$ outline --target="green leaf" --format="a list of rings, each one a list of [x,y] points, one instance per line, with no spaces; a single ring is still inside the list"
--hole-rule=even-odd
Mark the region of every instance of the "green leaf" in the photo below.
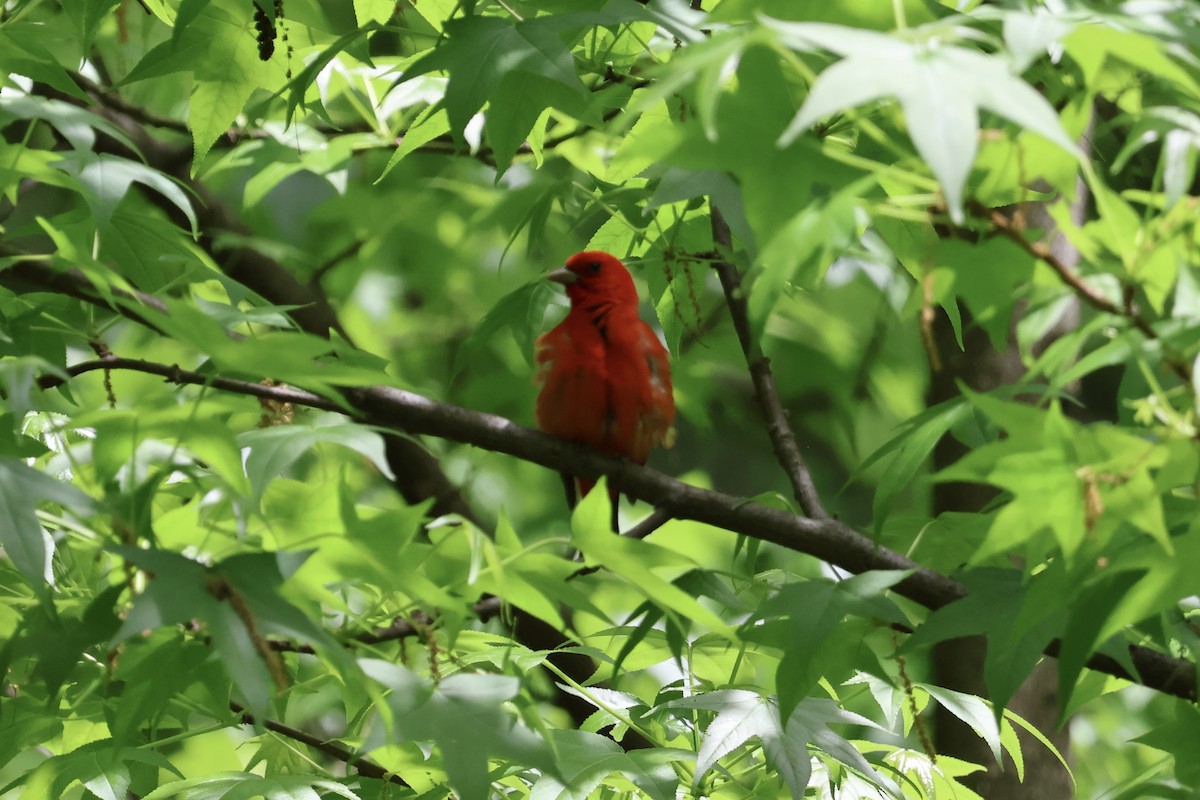
[[[970,313],[972,322],[985,330],[994,348],[1003,351],[1007,346],[1017,288],[1029,282],[1033,274],[1035,259],[1008,239],[988,238],[974,245],[952,238],[939,244],[936,256],[937,266],[949,268],[954,276],[952,292],[962,299]]]
[[[252,31],[248,29],[253,6],[231,0],[211,0],[207,2],[189,2],[181,4],[173,37],[149,51],[124,79],[123,83],[145,80],[180,71],[192,71],[195,84],[189,105],[188,124],[192,134],[194,150],[192,169],[194,174],[218,137],[227,132],[253,91],[283,77],[281,65],[260,60]]]
[[[154,549],[144,549],[121,545],[110,548],[117,554],[154,576],[145,589],[135,600],[122,625],[114,635],[111,644],[115,646],[135,635],[164,626],[185,622],[204,615],[216,603],[215,598],[205,590],[205,569],[201,564],[178,554]]]
[[[1098,243],[1118,258],[1127,271],[1133,273],[1139,253],[1139,242],[1143,235],[1140,218],[1132,206],[1116,192],[1097,178],[1091,181],[1090,187],[1101,218],[1090,222],[1084,228],[1084,232],[1092,235]]]
[[[430,113],[423,113],[414,124],[410,126],[401,139],[400,143],[393,152],[383,171],[374,183],[380,183],[403,158],[429,142],[449,132],[450,128],[449,117],[444,109],[435,109],[431,106]]]
[[[418,14],[428,22],[433,29],[441,33],[447,20],[451,19],[463,6],[462,0],[431,0],[414,7]]]
[[[244,787],[252,791],[263,789],[264,778],[251,773],[233,772],[214,772],[205,775],[169,782],[161,785],[153,791],[144,796],[142,800],[163,800],[187,793],[188,800],[221,800],[240,787]]]
[[[229,78],[222,80],[197,80],[189,105],[190,121],[194,147],[193,170],[194,175],[218,138],[227,133],[257,85],[257,81],[244,79],[243,74],[235,69],[229,73]],[[252,43],[244,32],[239,32],[240,37]],[[236,51],[229,54],[231,59],[236,59]]]
[[[119,624],[111,611],[121,591],[110,589],[97,596],[84,613],[60,614],[41,606],[29,609],[22,617],[20,625],[6,648],[18,658],[27,657],[35,659],[30,674],[33,679],[44,684],[47,691],[56,692],[73,677],[80,663],[93,649],[95,645],[107,639]]]
[[[81,50],[89,53],[98,28],[110,11],[118,4],[120,0],[74,0],[63,4],[63,8],[74,21],[77,27]],[[110,800],[105,795],[102,800]]]
[[[624,134],[615,151],[607,161],[607,166],[602,175],[605,181],[616,184],[622,184],[642,174],[679,143],[679,133],[670,108],[666,102],[651,103],[640,99],[644,90],[639,90],[632,95],[639,106],[643,108],[636,121]],[[613,216],[605,225],[621,221]],[[628,223],[620,223],[629,228]]]
[[[336,658],[341,652],[331,638],[278,596],[276,588],[282,580],[273,554],[247,554],[209,568],[181,555],[167,551],[115,545],[110,549],[154,576],[142,594],[138,595],[123,624],[113,637],[114,646],[140,633],[169,625],[199,620],[205,624],[222,664],[238,688],[251,712],[260,718],[266,712],[275,688],[261,648],[263,633],[279,633],[313,641]]]
[[[932,40],[909,43],[893,37],[838,26],[783,22],[768,19],[764,22],[787,43],[807,49],[820,45],[847,57],[822,72],[790,125],[779,138],[779,145],[785,146],[823,117],[882,98],[895,98],[901,106],[915,147],[942,185],[951,216],[957,223],[964,220],[962,207],[967,176],[976,156],[980,108],[989,110],[1043,136],[1074,155],[1080,155],[1077,147],[1064,131],[1053,108],[1038,92],[1010,71],[1004,59]]]
[[[876,177],[868,175],[852,183],[825,202],[814,203],[791,219],[764,245],[756,262],[748,303],[750,319],[755,331],[761,333],[770,314],[795,282],[809,289],[817,284],[833,260],[845,250],[856,236],[858,224],[856,212],[860,198],[876,181]]]
[[[261,498],[270,481],[283,474],[304,454],[318,444],[325,443],[340,445],[352,449],[371,461],[379,471],[389,478],[394,477],[388,463],[382,438],[379,433],[363,425],[345,422],[339,415],[330,414],[317,417],[308,424],[297,423],[247,431],[238,437],[238,445],[250,451],[244,462],[256,501]]]
[[[1114,159],[1111,170],[1114,174],[1122,171],[1132,156],[1149,144],[1161,143],[1160,167],[1162,174],[1165,205],[1164,209],[1169,210],[1181,199],[1195,171],[1197,150],[1200,150],[1200,116],[1181,108],[1173,107],[1152,107],[1144,109],[1134,122],[1126,136],[1125,145]]]
[[[402,80],[408,80],[432,71],[447,71],[450,79],[445,96],[445,104],[452,130],[461,135],[468,121],[496,92],[507,75],[520,73],[543,78],[582,100],[586,92],[576,73],[570,52],[560,39],[562,22],[551,17],[542,17],[510,24],[498,17],[472,16],[450,20],[444,25],[447,36],[438,47],[415,63],[406,71]]]
[[[534,364],[534,342],[541,330],[546,310],[555,294],[548,281],[541,277],[523,285],[503,296],[488,312],[462,344],[455,356],[452,372],[456,374],[468,363],[491,346],[497,336],[506,331],[513,337],[527,364],[532,368]]]
[[[354,0],[354,9],[357,22],[360,27],[372,22],[379,24],[386,24],[396,11],[396,5],[390,0]]]
[[[927,460],[933,449],[946,433],[969,415],[970,405],[962,398],[955,398],[939,404],[904,422],[896,435],[873,453],[857,468],[848,481],[858,480],[868,469],[890,454],[895,453],[878,485],[873,502],[874,525],[876,532],[880,531],[889,514],[900,491],[913,480],[918,470]]]
[[[1075,777],[1067,760],[1046,734],[1010,709],[1005,709],[1004,714],[1004,720],[1006,724],[1010,724],[1015,727],[1019,727],[1045,747],[1059,762],[1074,784]],[[1010,754],[1015,756],[1015,752],[1019,744],[1019,740],[1008,747]]]
[[[896,730],[899,723],[903,716],[903,706],[906,700],[903,692],[898,690],[891,682],[865,672],[857,672],[853,678],[845,682],[845,685],[865,685],[873,698],[885,716],[885,725],[888,730]]]
[[[33,587],[38,588],[47,584],[55,586],[52,562],[55,546],[53,540],[38,519],[36,514],[38,501],[47,500],[77,511],[89,511],[94,508],[93,501],[73,486],[35,470],[16,460],[0,459],[0,542],[3,546],[5,554],[21,572]]]
[[[1065,709],[1069,703],[1078,678],[1099,640],[1099,636],[1106,623],[1128,592],[1143,576],[1141,571],[1122,571],[1102,575],[1083,590],[1072,605],[1070,618],[1062,637],[1062,644],[1057,657],[1058,662],[1060,707]]]
[[[875,786],[896,796],[901,796],[901,790],[897,784],[873,768],[855,745],[830,729],[829,725],[835,723],[848,724],[881,730],[877,725],[860,715],[839,708],[834,701],[823,698],[806,698],[795,710],[787,721],[785,734],[788,740],[793,742],[802,739],[811,742],[835,760],[848,767],[867,779]]]
[[[1200,785],[1200,712],[1192,705],[1181,703],[1175,705],[1176,711],[1176,719],[1132,740],[1170,754],[1174,757],[1178,778],[1183,784],[1193,786]]]
[[[1079,460],[1071,443],[1079,427],[1066,420],[1057,405],[1047,412],[980,394],[964,391],[970,401],[1009,434],[1008,438],[976,448],[954,464],[934,476],[937,481],[961,480],[988,483],[1011,492],[1013,497],[996,515],[987,538],[971,559],[971,564],[979,564],[1028,541],[1041,532],[1048,530],[1068,557],[1073,556],[1083,542],[1087,529],[1084,504],[1084,486]]]
[[[183,692],[197,677],[209,655],[208,648],[200,642],[183,642],[175,631],[162,631],[164,635],[154,635],[136,644],[128,642],[113,677],[124,682],[124,688],[115,704],[110,726],[113,739],[121,743],[136,744],[140,739],[139,730],[144,726],[155,726],[162,715],[167,714],[167,702],[177,694]]]
[[[87,110],[63,101],[44,97],[16,96],[6,98],[0,109],[0,121],[12,118],[25,119],[44,119],[56,128],[76,151],[89,151],[93,149],[97,130],[116,140],[134,152],[139,150],[121,128],[104,118]]]
[[[10,20],[0,32],[0,66],[6,72],[22,75],[50,86],[85,103],[91,102],[87,96],[69,75],[52,52],[42,42],[39,33],[49,27],[34,21],[21,22],[17,20]],[[61,41],[54,41],[55,48],[62,51]]]
[[[100,479],[110,480],[134,458],[139,447],[149,441],[163,441],[181,445],[185,450],[173,452],[174,463],[187,463],[189,454],[208,468],[236,493],[246,495],[250,489],[243,472],[242,455],[232,432],[224,421],[203,418],[193,406],[172,406],[161,410],[139,412],[118,410],[111,410],[93,419],[86,417],[77,418],[77,425],[90,424],[95,431],[96,443],[93,449],[93,460]]]
[[[1101,77],[1103,73],[1121,67],[1121,62],[1132,65],[1158,79],[1168,82],[1193,99],[1200,97],[1200,85],[1190,71],[1172,58],[1172,48],[1168,37],[1159,38],[1123,25],[1090,24],[1077,26],[1063,41],[1066,54],[1078,64],[1088,87],[1102,84]],[[1123,79],[1123,69],[1118,75]]]
[[[525,141],[537,120],[551,106],[572,114],[582,114],[584,106],[578,92],[568,88],[558,81],[522,71],[505,73],[489,98],[489,107],[485,117],[485,134],[496,161],[497,178],[505,172],[511,163],[514,155]]]
[[[51,789],[52,797],[63,797],[71,783],[78,781],[98,797],[104,800],[125,800],[131,784],[129,764],[143,764],[158,769],[163,769],[178,775],[178,770],[162,755],[153,751],[141,751],[133,747],[114,747],[111,740],[102,739],[83,744],[72,751],[52,758],[47,763],[55,772]]]
[[[1200,557],[1200,526],[1193,524],[1185,535],[1173,537],[1174,553],[1167,553],[1156,543],[1140,543],[1123,551],[1110,567],[1139,577],[1132,586],[1127,586],[1123,580],[1119,585],[1126,590],[1116,598],[1116,606],[1108,612],[1101,628],[1095,634],[1095,641],[1104,642],[1119,634],[1124,628],[1176,607],[1181,600],[1193,593],[1195,579],[1193,566]],[[1085,616],[1091,611],[1085,606],[1080,606],[1076,612]],[[1118,580],[1115,575],[1108,580]]]
[[[1000,726],[993,711],[987,702],[975,696],[928,684],[918,683],[914,685],[925,691],[941,706],[972,728],[984,741],[991,751],[993,757],[998,763],[1001,759],[1001,735]]]
[[[694,83],[696,109],[704,135],[711,142],[718,141],[717,113],[723,89],[737,71],[742,56],[749,47],[765,39],[757,29],[737,29],[711,32],[711,36],[677,52],[668,62],[657,70],[654,83],[637,93],[637,99],[629,106],[633,112],[640,112],[676,96],[690,83]]]
[[[596,606],[584,589],[573,584],[569,578],[578,571],[578,563],[556,555],[534,552],[519,540],[506,515],[501,514],[497,524],[494,552],[487,541],[483,543],[489,561],[488,568],[480,573],[474,584],[480,590],[494,594],[561,629],[564,623],[560,608],[569,608],[576,612],[585,612],[602,620],[609,621],[608,615]]]
[[[716,712],[716,716],[705,730],[696,757],[697,761],[692,788],[699,787],[703,778],[719,759],[732,752],[751,738],[767,739],[780,734],[779,716],[775,705],[771,699],[746,690],[717,690],[700,696],[671,702],[669,706],[701,709]],[[797,780],[804,778],[801,788],[807,785],[807,776],[796,774]]]
[[[372,22],[366,25],[355,27],[343,34],[314,57],[308,60],[306,65],[289,83],[290,88],[285,119],[287,124],[292,124],[297,108],[306,108],[306,92],[317,80],[322,71],[337,59],[339,55],[375,32],[379,26]],[[314,111],[316,115],[328,121],[328,113],[319,102]]]
[[[1023,582],[1020,574],[1014,570],[980,569],[969,571],[961,578],[970,591],[965,597],[937,610],[918,628],[905,644],[905,648],[915,648],[946,640],[982,634],[988,638],[984,666],[984,680],[996,708],[1003,708],[1041,658],[1045,647],[1061,630],[1071,579],[1061,568],[1045,570]]]
[[[1050,47],[1058,42],[1078,26],[1081,22],[1052,12],[1044,8],[1037,8],[1028,10],[1013,8],[1007,9],[1003,15],[1003,35],[1005,43],[1013,59],[1014,72],[1020,74],[1038,59],[1046,55]]]
[[[677,614],[681,620],[693,620],[718,633],[729,636],[729,627],[721,618],[670,582],[656,575],[652,568],[679,565],[695,566],[685,557],[676,552],[643,540],[625,538],[612,532],[610,526],[610,507],[605,480],[601,480],[577,506],[572,515],[573,541],[584,556],[587,565],[601,565],[627,580],[630,586],[669,613]]]
[[[155,190],[170,202],[189,220],[193,234],[199,233],[197,220],[188,197],[171,178],[146,165],[108,154],[76,151],[62,155],[56,166],[79,180],[86,190],[84,196],[100,229],[106,229],[118,205],[124,198],[132,184],[136,182]]]
[[[245,622],[233,605],[227,602],[219,602],[208,607],[208,613],[203,616],[217,653],[228,674],[233,680],[251,713],[261,718],[265,716],[269,708],[274,688],[271,675]]]
[[[0,385],[3,389],[7,411],[16,417],[23,418],[27,413],[36,410],[39,404],[35,396],[38,385],[38,380],[44,376],[54,376],[66,381],[69,377],[60,363],[53,363],[37,355],[23,355],[5,358],[0,363]]]
[[[85,788],[102,800],[125,800],[131,781],[128,769],[122,764],[114,763],[109,759],[105,759],[103,763],[97,758],[97,774],[82,782]]]
[[[787,716],[818,683],[822,677],[818,659],[823,647],[848,615],[864,616],[899,623],[905,622],[904,615],[884,593],[910,573],[903,571],[870,571],[842,581],[813,580],[791,584],[782,588],[776,596],[763,606],[761,614],[768,616],[786,615],[789,619],[787,641],[801,644],[786,647],[777,669],[775,682],[778,690],[780,714]]]
[[[514,678],[497,675],[458,673],[447,678],[437,685],[401,666],[379,661],[364,660],[361,667],[368,675],[391,689],[387,701],[391,714],[390,731],[385,733],[379,726],[368,738],[368,750],[388,742],[431,741],[437,744],[451,785],[462,800],[486,800],[491,782],[488,772],[488,757],[495,756],[511,759],[522,765],[537,768],[549,774],[558,774],[544,742],[510,716],[504,705],[518,693],[520,683]]]
[[[186,268],[199,257],[198,249],[190,237],[173,226],[164,226],[159,212],[137,208],[134,203],[122,203],[116,208],[109,221],[109,226],[100,240],[99,261],[116,265],[124,278],[144,292],[154,294],[181,278]]]
[[[637,752],[626,753],[609,738],[585,731],[557,729],[551,729],[548,733],[562,778],[549,775],[542,775],[533,786],[532,794],[540,798],[557,798],[564,800],[592,797],[605,778],[613,773],[620,773],[653,800],[673,800],[678,784],[678,779],[670,764],[658,763],[652,758],[639,758]]]
[[[892,791],[899,791],[893,782],[877,773],[853,744],[828,728],[831,723],[876,726],[864,717],[842,710],[831,699],[807,698],[793,712],[785,725],[781,723],[780,712],[772,699],[746,690],[718,690],[668,703],[669,707],[692,708],[718,712],[705,731],[698,753],[694,786],[699,786],[701,780],[717,761],[752,738],[760,739],[769,762],[783,778],[795,799],[803,798],[811,773],[811,757],[807,747],[811,743],[836,760],[857,771],[876,785]]]

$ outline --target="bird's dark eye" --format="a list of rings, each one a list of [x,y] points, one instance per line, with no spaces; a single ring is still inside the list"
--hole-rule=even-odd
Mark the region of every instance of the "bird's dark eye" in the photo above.
[[[587,268],[590,273],[594,274],[599,272],[602,266],[600,262],[596,261],[588,264]]]

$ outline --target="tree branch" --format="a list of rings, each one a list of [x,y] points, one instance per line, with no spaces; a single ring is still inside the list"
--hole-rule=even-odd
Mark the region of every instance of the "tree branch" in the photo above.
[[[631,528],[621,534],[628,538],[643,539],[650,535],[672,519],[671,515],[667,512],[656,507],[650,514]]]
[[[112,290],[108,297],[78,271],[59,272],[38,259],[0,249],[0,257],[9,256],[19,259],[12,265],[0,271],[0,283],[16,291],[55,291],[112,310],[153,330],[160,331],[146,308],[165,315],[168,309],[161,301],[149,295]],[[410,504],[433,497],[432,514],[458,513],[468,519],[476,519],[471,509],[428,452],[408,436],[386,431],[384,438],[388,462],[397,477],[396,487]],[[295,394],[296,390],[215,378],[210,384],[215,388],[297,405],[345,412],[347,408],[311,394]],[[566,639],[562,632],[519,608],[513,608],[513,629],[520,642],[534,650],[556,650]],[[140,369],[176,382],[201,383],[211,377],[188,372],[192,380],[183,381],[184,371],[172,365],[156,365],[128,360],[124,367],[113,366],[112,355],[109,360],[76,365],[67,373],[73,376],[97,369]],[[560,668],[580,682],[586,681],[595,668],[588,656],[572,653],[558,653],[554,658]],[[581,724],[593,711],[587,701],[557,688],[555,703],[567,711]],[[58,384],[58,379],[47,377],[40,383],[44,389]],[[396,631],[397,639],[404,632]],[[628,738],[623,744],[634,742]]]
[[[103,136],[97,139],[96,150],[131,157],[144,157],[147,164],[157,170],[172,175],[200,201],[195,208],[198,227],[201,232],[199,243],[228,276],[277,305],[297,306],[288,314],[302,330],[321,337],[328,337],[331,330],[338,332],[348,341],[332,306],[320,287],[302,283],[280,262],[248,246],[220,247],[217,240],[224,233],[233,233],[238,241],[251,241],[250,233],[236,212],[229,208],[200,181],[191,177],[186,153],[181,158],[180,149],[166,145],[146,130],[144,122],[105,102],[112,95],[92,94],[101,108],[92,110],[122,129],[140,152],[135,155],[119,142]],[[474,519],[474,513],[432,455],[417,442],[406,436],[386,436],[386,456],[396,478],[395,485],[408,502],[416,502],[430,498],[434,500],[433,514],[455,513]],[[178,208],[157,192],[149,191],[146,196],[178,225],[187,224]],[[41,87],[41,93],[77,105],[81,102],[47,86]],[[136,316],[118,308],[123,314],[154,327],[145,316]],[[107,306],[103,298],[83,297]]]
[[[503,453],[555,470],[593,479],[606,474],[613,488],[650,503],[673,518],[695,520],[817,557],[856,574],[874,570],[911,570],[911,574],[895,585],[894,591],[933,611],[967,596],[964,585],[878,544],[836,519],[802,517],[736,497],[682,483],[663,474],[521,426],[505,418],[439,402],[411,392],[390,387],[346,388],[344,398],[364,422],[385,428],[429,435]],[[159,375],[179,384],[194,384],[326,410],[342,408],[329,399],[307,391],[200,374],[168,365],[126,358],[108,357],[75,365],[68,372],[74,376],[101,369],[125,369]],[[1194,702],[1196,698],[1196,665],[1141,646],[1129,645],[1130,655],[1143,685]],[[1089,668],[1128,679],[1133,678],[1109,657],[1095,654],[1088,662]],[[44,388],[62,384],[60,377],[48,376],[38,382]],[[1047,654],[1057,652],[1057,641],[1047,647]]]
[[[261,724],[264,728],[290,739],[303,743],[342,762],[356,770],[360,775],[389,782],[404,787],[410,786],[403,779],[363,756],[335,742],[323,740],[306,732],[269,718],[258,721],[238,703],[230,701],[229,706],[234,713],[239,715],[240,724],[251,725]]]
[[[150,317],[141,312],[146,309],[163,314],[167,313],[167,306],[155,296],[136,291],[130,292],[115,288],[110,289],[110,297],[124,303],[116,309],[80,270],[57,270],[48,265],[47,261],[0,245],[0,259],[12,261],[9,265],[0,269],[0,284],[15,292],[46,291],[61,294],[110,309],[157,332],[162,332]]]
[[[158,115],[126,100],[114,89],[100,84],[77,72],[71,72],[70,76],[92,99],[96,104],[112,114],[120,114],[141,125],[179,133],[190,137],[191,132],[186,122],[180,119]],[[496,157],[492,148],[485,145],[472,152],[452,136],[445,133],[416,148],[416,152],[470,157],[490,166],[496,167]],[[351,133],[379,133],[378,148],[394,149],[399,144],[408,131],[401,132],[392,137],[366,123],[344,125],[340,128],[317,126],[318,133],[329,136]],[[261,128],[231,128],[214,143],[214,148],[231,147],[243,140],[274,139],[272,134]],[[625,85],[633,91],[653,84],[651,79],[638,78],[616,73],[610,66],[602,81],[590,90],[595,93],[616,85]],[[567,141],[597,130],[595,125],[584,125],[545,140],[542,146],[543,150],[550,150]],[[171,160],[186,160],[193,149],[189,146],[179,147]],[[624,108],[609,109],[600,119],[607,123],[624,112]],[[533,149],[524,142],[516,151],[515,156],[532,155]],[[63,97],[64,102],[72,102],[73,98]]]
[[[378,644],[407,638],[418,635],[420,631],[413,623],[398,616],[390,625],[357,634],[346,643]],[[503,599],[495,596],[489,596],[474,604],[473,610],[480,621],[485,621],[498,615],[503,607]],[[310,644],[288,640],[274,639],[268,641],[272,650],[284,652],[294,652],[315,655],[315,650]],[[428,619],[428,615],[419,612],[423,618]]]
[[[795,498],[806,515],[814,519],[828,519],[829,515],[822,504],[812,479],[811,473],[799,449],[778,394],[769,361],[752,337],[745,293],[741,285],[741,277],[736,267],[727,260],[731,248],[731,231],[719,210],[710,200],[711,222],[713,241],[717,248],[717,256],[713,265],[721,282],[731,317],[740,342],[767,425],[768,432],[776,457],[791,482]]]
[[[999,209],[989,208],[975,200],[968,204],[968,209],[974,216],[986,220],[995,232],[1013,242],[1026,252],[1044,263],[1082,300],[1099,311],[1127,319],[1149,340],[1161,340],[1159,336],[1145,316],[1138,312],[1133,305],[1131,296],[1122,306],[1113,302],[1097,289],[1085,282],[1080,275],[1064,263],[1042,242],[1032,241],[1026,237],[1017,223]],[[1191,386],[1192,374],[1191,366],[1185,362],[1168,358],[1165,363],[1187,384]]]

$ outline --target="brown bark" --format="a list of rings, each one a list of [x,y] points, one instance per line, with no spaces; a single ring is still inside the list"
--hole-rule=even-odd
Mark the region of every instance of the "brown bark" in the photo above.
[[[1018,731],[1025,764],[1025,781],[1019,781],[1013,760],[1005,753],[1003,768],[995,762],[986,744],[963,722],[938,706],[935,711],[935,745],[937,752],[987,766],[987,771],[970,776],[963,782],[989,800],[1004,800],[1008,798],[1063,800],[1074,795],[1072,779],[1057,757],[1027,732]],[[940,314],[935,326],[935,341],[944,360],[943,369],[934,373],[930,394],[931,405],[958,396],[958,381],[979,392],[1014,383],[1025,372],[1012,334],[1005,351],[995,349],[982,329],[971,325],[967,313],[963,314],[963,350],[959,350],[947,318]],[[1056,662],[1048,656],[1041,661],[1010,700],[1008,707],[1043,733],[1065,757],[1069,758],[1069,728],[1057,729],[1059,700]],[[983,679],[987,643],[982,636],[943,641],[934,648],[933,661],[934,682],[938,685],[980,696],[988,694]],[[933,502],[935,514],[949,511],[978,512],[996,495],[994,489],[980,484],[942,483],[934,487]],[[967,448],[947,435],[934,450],[934,467],[941,470],[966,454]],[[1053,232],[1046,245],[1057,261],[1073,269],[1080,256],[1059,233]],[[1053,224],[1041,205],[1028,204],[1020,209],[1030,227],[1053,231]],[[1079,323],[1077,306],[1038,347],[1043,347]],[[1077,220],[1082,217],[1087,191],[1081,184],[1072,211]],[[1014,309],[1014,326],[1020,312],[1020,308]]]

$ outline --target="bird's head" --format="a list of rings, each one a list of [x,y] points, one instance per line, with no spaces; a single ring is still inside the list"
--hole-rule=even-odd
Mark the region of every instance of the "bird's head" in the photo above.
[[[588,306],[598,303],[613,303],[637,305],[638,299],[633,281],[628,271],[619,259],[603,251],[582,251],[568,258],[563,268],[553,271],[547,276],[549,280],[563,284],[573,305]]]

